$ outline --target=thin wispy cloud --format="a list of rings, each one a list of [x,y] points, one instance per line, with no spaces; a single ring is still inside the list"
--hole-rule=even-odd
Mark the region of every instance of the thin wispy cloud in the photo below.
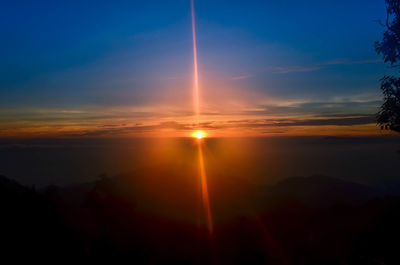
[[[76,110],[70,111],[64,109],[60,110],[52,110],[48,109],[44,115],[43,110],[26,113],[16,113],[2,122],[4,127],[0,126],[0,136],[15,135],[25,136],[41,134],[48,136],[75,137],[111,137],[152,135],[156,136],[165,132],[169,135],[181,136],[188,135],[197,125],[190,122],[191,113],[186,113],[182,117],[182,111],[165,113],[110,110],[101,112],[97,109]],[[274,104],[253,106],[253,108],[238,109],[235,113],[229,112],[216,115],[206,115],[200,124],[201,128],[217,133],[228,130],[232,132],[243,133],[243,129],[255,135],[259,135],[274,128],[284,128],[289,134],[299,128],[310,128],[318,126],[366,126],[374,127],[375,119],[374,106],[378,103],[374,101],[362,102],[349,101],[343,102],[326,101],[320,102],[292,103],[292,105],[282,106],[278,102]],[[318,128],[314,130],[315,134],[319,132]],[[344,108],[348,112],[343,112]]]
[[[323,62],[319,64],[320,66],[339,65],[347,65],[364,64],[368,64],[379,63],[383,62],[383,60],[378,58],[379,59],[375,59],[359,60],[353,61],[346,59],[341,59],[330,61]]]
[[[248,74],[246,75],[240,75],[231,77],[232,80],[240,80],[247,79],[253,77],[253,76],[252,74]]]
[[[310,72],[317,71],[330,66],[339,65],[355,65],[368,64],[379,63],[383,62],[382,59],[376,59],[358,60],[354,61],[346,59],[339,59],[335,60],[318,63],[313,65],[307,66],[296,65],[292,66],[269,66],[265,68],[265,70],[277,74],[299,73],[306,72]]]
[[[272,67],[267,67],[266,70],[276,74],[298,73],[301,72],[310,72],[319,70],[322,68],[319,66],[309,66],[311,67],[305,66],[285,66],[287,67],[279,66],[270,66]]]
[[[318,117],[307,119],[296,118],[284,119],[276,119],[272,118],[266,119],[250,119],[230,121],[206,122],[200,123],[200,127],[211,131],[224,130],[250,129],[251,130],[260,132],[278,127],[281,128],[301,127],[320,126],[345,126],[366,125],[375,124],[375,117],[372,115],[359,115],[361,116],[335,117]],[[196,125],[190,123],[171,121],[167,122],[161,122],[156,124],[146,125],[141,124],[133,125],[124,125],[93,128],[81,132],[76,136],[99,136],[103,137],[108,136],[134,135],[144,133],[149,133],[162,130],[189,131],[193,130]]]

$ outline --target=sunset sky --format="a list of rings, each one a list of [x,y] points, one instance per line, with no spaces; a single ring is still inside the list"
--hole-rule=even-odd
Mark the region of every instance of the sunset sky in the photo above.
[[[190,0],[158,1],[72,1],[5,1],[0,4],[0,120],[0,137],[119,137],[142,136],[189,136],[195,126],[192,103],[193,60]],[[375,115],[381,102],[379,78],[391,72],[374,50],[374,41],[381,39],[384,29],[376,20],[385,18],[384,0],[356,1],[335,0],[319,1],[277,0],[265,1],[199,0],[195,4],[201,104],[201,127],[209,132],[210,136],[343,135],[367,135],[382,134],[375,122]]]

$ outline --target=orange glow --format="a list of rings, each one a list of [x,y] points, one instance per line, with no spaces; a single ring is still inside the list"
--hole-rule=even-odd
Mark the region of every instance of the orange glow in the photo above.
[[[201,130],[197,130],[195,131],[190,135],[194,138],[196,138],[200,140],[201,139],[207,137],[208,134],[204,131]]]

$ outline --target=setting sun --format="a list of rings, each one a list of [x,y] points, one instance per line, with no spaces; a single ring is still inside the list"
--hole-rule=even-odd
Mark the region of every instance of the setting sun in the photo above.
[[[191,136],[195,138],[200,139],[207,137],[207,133],[205,131],[199,130],[194,131],[191,135]]]

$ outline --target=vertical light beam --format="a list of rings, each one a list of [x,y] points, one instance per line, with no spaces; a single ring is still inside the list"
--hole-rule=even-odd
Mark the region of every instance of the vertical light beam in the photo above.
[[[207,227],[212,237],[213,231],[213,226],[211,209],[210,205],[208,188],[206,171],[205,170],[204,160],[201,142],[199,140],[198,142],[198,156],[199,166],[200,182],[201,190],[202,202],[206,218],[207,226]]]
[[[204,162],[202,147],[202,143],[201,138],[205,137],[206,133],[202,131],[195,131],[193,136],[198,138],[198,160],[199,164],[200,186],[201,190],[202,202],[206,218],[207,227],[212,238],[213,228],[212,217],[209,198],[207,179]],[[193,43],[194,68],[193,87],[193,104],[197,128],[199,125],[200,110],[199,87],[199,76],[198,72],[197,51],[196,36],[195,21],[194,0],[191,0],[192,29]]]
[[[214,257],[216,258],[215,246],[214,242],[213,227],[212,216],[209,197],[207,178],[204,162],[204,157],[202,147],[202,143],[201,139],[205,137],[207,134],[203,131],[198,130],[191,135],[197,138],[198,150],[199,174],[200,179],[201,199],[206,219],[206,223],[210,237],[210,241]],[[194,65],[193,70],[193,105],[195,118],[196,122],[196,126],[199,127],[200,117],[200,100],[198,64],[197,55],[196,30],[195,21],[194,0],[191,0],[192,31],[193,47],[193,61]]]
[[[194,112],[196,119],[197,126],[199,123],[200,109],[199,88],[199,77],[198,72],[197,51],[196,36],[195,17],[194,4],[194,0],[191,0],[191,6],[192,24],[192,28],[193,48],[194,71],[193,76],[194,74],[193,83],[193,102]]]

